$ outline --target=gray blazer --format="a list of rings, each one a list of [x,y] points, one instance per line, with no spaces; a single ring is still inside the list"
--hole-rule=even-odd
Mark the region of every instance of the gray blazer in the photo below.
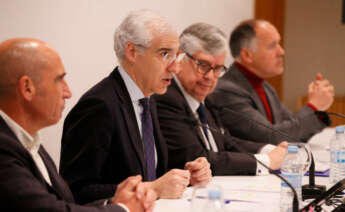
[[[233,64],[228,71],[219,81],[214,93],[209,97],[220,111],[220,116],[225,127],[235,136],[243,139],[273,144],[278,144],[284,140],[292,142],[300,141],[305,142],[312,136],[330,124],[328,117],[325,117],[325,123],[319,119],[311,108],[304,106],[294,114],[289,111],[280,101],[275,90],[264,80],[263,85],[268,101],[270,105],[273,118],[273,124],[268,121],[264,107],[259,97],[250,83],[245,76],[241,73],[236,64]],[[280,131],[284,134],[288,134],[288,137],[274,131]],[[293,141],[290,137],[295,138]]]

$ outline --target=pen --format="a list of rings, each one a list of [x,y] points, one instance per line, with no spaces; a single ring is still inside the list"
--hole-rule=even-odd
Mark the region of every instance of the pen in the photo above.
[[[224,199],[224,204],[230,204],[231,200],[229,199]],[[196,196],[196,198],[201,199],[208,199],[208,197],[204,196]],[[192,201],[192,198],[189,198],[188,201]],[[239,201],[241,201],[240,199]]]

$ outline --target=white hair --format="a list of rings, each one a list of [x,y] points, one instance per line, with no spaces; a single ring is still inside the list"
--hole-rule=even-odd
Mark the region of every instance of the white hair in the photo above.
[[[180,44],[180,48],[181,50],[190,54],[193,54],[198,51],[203,51],[210,54],[215,55],[223,52],[227,50],[227,43],[225,34],[218,28],[212,25],[205,23],[197,23],[190,26],[184,30],[180,36],[179,40]]]
[[[150,10],[144,9],[145,10],[132,11],[124,20],[116,30],[114,36],[114,49],[117,57],[119,61],[123,60],[125,56],[125,48],[127,43],[130,42],[141,47],[146,48],[150,46],[150,42],[152,41],[154,33],[162,34],[167,33],[176,33],[175,28],[167,22],[165,18]]]

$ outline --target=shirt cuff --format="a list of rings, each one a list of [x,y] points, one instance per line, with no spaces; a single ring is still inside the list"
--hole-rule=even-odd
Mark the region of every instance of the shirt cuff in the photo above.
[[[121,207],[127,212],[131,212],[126,205],[125,205],[121,203],[117,203],[117,205]],[[112,200],[108,199],[106,200],[105,200],[103,204],[104,206],[112,203],[110,201]]]
[[[266,144],[268,145],[263,146],[258,153],[261,154],[267,154],[272,151],[276,148],[276,146],[271,144]]]
[[[118,203],[116,204],[123,208],[126,212],[131,212],[126,205],[125,205],[121,203]]]
[[[270,162],[269,158],[267,154],[255,154],[254,157],[268,167],[270,166]],[[262,166],[258,161],[257,164],[256,175],[267,175],[269,174],[269,170],[266,167]]]

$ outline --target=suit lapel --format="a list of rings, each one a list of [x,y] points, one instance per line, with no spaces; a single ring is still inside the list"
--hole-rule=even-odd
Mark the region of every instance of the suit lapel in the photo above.
[[[280,101],[277,101],[274,96],[269,90],[269,86],[270,87],[265,81],[263,84],[263,85],[268,102],[270,107],[273,121],[273,124],[279,122],[280,119],[281,121],[281,114],[278,110],[279,106],[275,104],[278,102],[279,102],[280,105]]]
[[[54,187],[50,186],[46,181],[41,172],[34,161],[30,153],[28,152],[17,138],[16,136],[12,131],[7,125],[4,120],[0,117],[0,129],[5,133],[9,135],[14,138],[14,139],[18,145],[18,148],[22,150],[21,154],[25,157],[25,160],[27,160],[29,164],[29,168],[31,172],[38,180],[40,182],[45,186],[46,186],[47,190],[58,195],[63,199],[68,198],[65,200],[73,202],[73,197],[68,187],[67,188],[67,189],[70,194],[70,196],[62,194],[62,193],[57,191]],[[43,157],[39,149],[39,153],[45,165],[46,166],[51,179],[52,183],[56,177],[53,178],[51,175],[51,168],[50,170],[51,165],[47,165],[46,160],[49,157],[50,160],[52,164],[54,164],[53,163],[48,154],[46,151],[44,156]],[[55,167],[55,176],[58,175]],[[41,145],[40,150],[42,147]]]
[[[47,169],[52,185],[52,189],[63,199],[69,202],[74,202],[73,196],[69,189],[69,187],[59,175],[57,171],[56,167],[54,163],[42,145],[41,145],[38,152],[42,159]],[[48,187],[50,185],[46,183]]]
[[[262,103],[259,96],[257,94],[252,86],[245,76],[244,76],[236,66],[234,63],[231,67],[231,69],[229,75],[231,72],[231,78],[235,79],[234,80],[234,82],[238,82],[238,84],[242,85],[245,90],[247,90],[254,102],[254,103],[259,111],[266,117],[267,117],[266,111],[263,104]]]
[[[173,80],[171,85],[170,86],[176,90],[180,96],[176,98],[181,98],[183,99],[184,107],[186,111],[186,115],[187,115],[189,120],[196,120],[195,116],[193,112],[187,102],[187,101],[184,96],[182,92],[176,83],[175,80]],[[206,149],[206,141],[204,135],[203,137],[203,133],[201,130],[199,126],[193,126],[193,127],[196,132],[198,137],[199,137],[198,141],[199,140],[202,146]]]
[[[146,166],[144,158],[144,152],[143,143],[140,134],[139,129],[131,99],[128,92],[124,82],[121,76],[118,71],[118,69],[116,69],[112,74],[114,81],[115,79],[114,85],[113,87],[116,92],[118,95],[121,103],[120,108],[125,121],[127,126],[128,132],[127,132],[129,136],[134,149],[137,155],[139,160],[142,167],[143,179],[146,179]]]
[[[167,164],[168,158],[165,157],[168,155],[165,141],[161,134],[160,127],[157,115],[157,108],[155,102],[153,98],[150,98],[150,102],[151,114],[153,126],[155,142],[155,146],[157,153],[157,177],[163,175],[166,171]]]

